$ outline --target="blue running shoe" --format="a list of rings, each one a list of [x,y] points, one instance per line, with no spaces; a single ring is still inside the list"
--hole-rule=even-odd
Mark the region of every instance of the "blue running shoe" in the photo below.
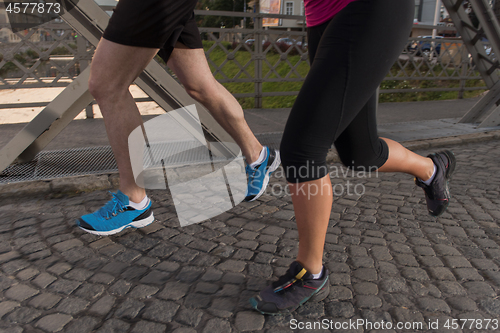
[[[260,197],[264,192],[268,184],[270,174],[278,168],[280,164],[280,158],[279,151],[275,149],[272,150],[268,147],[263,147],[266,151],[266,156],[264,161],[253,169],[250,165],[246,165],[246,172],[248,176],[248,185],[246,194],[245,201],[253,201]]]
[[[151,208],[152,204],[150,199],[146,208],[142,210],[137,210],[129,205],[129,197],[120,191],[116,193],[111,193],[114,197],[100,209],[94,213],[85,215],[78,219],[77,224],[81,229],[92,234],[101,235],[111,235],[119,232],[129,227],[137,228],[144,227],[150,224],[154,221],[153,213]]]
[[[324,300],[329,294],[330,289],[329,284],[329,271],[324,266],[319,279],[313,279],[313,275],[304,268],[295,260],[290,266],[286,273],[275,282],[261,291],[258,295],[250,299],[251,306],[262,314],[279,315],[293,311],[308,301],[314,301],[318,302]]]

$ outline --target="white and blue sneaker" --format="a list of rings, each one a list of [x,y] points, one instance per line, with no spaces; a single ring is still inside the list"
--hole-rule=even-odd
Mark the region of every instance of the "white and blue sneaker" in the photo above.
[[[280,163],[280,158],[279,151],[275,149],[271,149],[266,146],[264,148],[266,156],[262,162],[254,167],[247,164],[246,168],[246,172],[248,176],[248,185],[246,195],[244,201],[253,201],[260,197],[264,192],[268,184],[270,175],[273,172],[279,167]]]
[[[110,193],[114,196],[109,202],[97,211],[83,216],[77,220],[77,225],[83,230],[92,234],[101,235],[111,235],[119,232],[129,227],[138,228],[144,227],[150,224],[154,221],[153,213],[151,208],[152,204],[150,199],[148,199],[145,209],[139,210],[129,206],[129,197],[119,190],[115,193]]]

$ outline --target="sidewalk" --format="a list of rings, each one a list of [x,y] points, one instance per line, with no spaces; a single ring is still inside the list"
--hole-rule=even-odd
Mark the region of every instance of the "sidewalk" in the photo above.
[[[452,118],[456,119],[461,117],[480,99],[475,98],[471,99],[442,101],[395,103],[383,103],[379,105],[378,118],[381,134],[388,134],[390,138],[391,129],[384,130],[384,125],[393,123],[412,122],[424,120],[429,121]],[[47,146],[46,150],[55,150],[81,147],[102,146],[109,145],[102,117],[93,119],[79,119],[74,121],[64,130]],[[282,132],[291,109],[251,109],[245,111],[245,118],[253,132],[257,134]],[[9,122],[20,122],[18,123],[6,123],[0,124],[0,148],[4,145],[26,125],[21,122],[29,122],[32,117],[20,111],[8,110],[0,110],[0,120],[2,119],[1,114],[9,114]],[[154,107],[151,102],[139,104],[145,122],[160,114],[164,114],[162,110]],[[96,117],[101,117],[96,106]],[[138,91],[134,96],[143,97]]]
[[[248,299],[286,270],[298,251],[298,239],[291,198],[276,189],[285,188],[285,178],[272,176],[268,193],[254,203],[241,203],[229,211],[206,222],[183,228],[179,227],[172,200],[164,190],[149,191],[156,219],[152,225],[138,230],[127,230],[111,237],[100,237],[88,234],[73,226],[75,219],[100,207],[110,197],[106,190],[61,194],[56,193],[24,197],[3,197],[0,201],[0,333],[43,332],[149,332],[199,333],[252,332],[382,332],[356,325],[356,320],[363,319],[372,323],[391,323],[395,327],[384,332],[402,332],[394,325],[416,323],[423,325],[404,332],[476,332],[480,329],[447,329],[444,325],[452,319],[469,319],[467,325],[479,325],[479,319],[491,319],[490,330],[500,318],[500,190],[500,139],[449,147],[455,152],[458,164],[451,185],[452,201],[447,212],[438,219],[428,216],[422,191],[415,186],[410,176],[402,174],[343,175],[341,164],[332,164],[332,182],[336,193],[326,240],[324,261],[330,270],[331,291],[329,297],[320,303],[308,303],[289,315],[276,317],[260,315],[249,307]],[[378,117],[382,127],[391,128],[391,123],[424,119],[439,122],[444,118],[458,118],[474,104],[474,100],[381,104]],[[101,119],[74,121],[49,148],[58,149],[107,144]],[[258,134],[281,131],[289,110],[246,110],[246,117],[252,129]],[[4,144],[20,125],[0,125],[0,146]],[[324,320],[331,326],[307,330],[307,324],[316,326]],[[344,322],[351,327],[344,330],[334,330]],[[425,155],[435,150],[430,148],[415,152]]]
[[[500,301],[497,297],[500,286],[500,195],[500,140],[483,143],[469,144],[454,150],[459,164],[451,184],[452,200],[448,212],[436,220],[427,214],[422,191],[415,186],[410,176],[399,174],[381,174],[366,178],[332,178],[337,190],[326,239],[325,262],[331,272],[331,294],[325,301],[306,305],[289,315],[278,317],[264,316],[250,309],[248,299],[275,277],[281,275],[297,253],[297,234],[290,196],[281,193],[267,194],[254,203],[244,203],[207,222],[182,228],[176,226],[176,215],[170,198],[162,191],[150,191],[157,222],[143,229],[126,231],[111,237],[99,237],[84,233],[73,226],[75,218],[100,206],[109,196],[106,190],[69,196],[28,198],[24,201],[5,199],[0,203],[0,332],[16,333],[25,332],[212,332],[310,332],[314,330],[292,330],[291,320],[303,323],[324,320],[351,323],[358,319],[397,323],[422,322],[424,329],[412,332],[430,332],[429,322],[439,320],[440,327],[433,332],[463,332],[443,328],[447,319],[499,319]],[[365,191],[360,195],[339,194],[340,190],[349,181]],[[271,186],[285,185],[285,179],[272,177]],[[365,332],[361,327],[343,332]]]

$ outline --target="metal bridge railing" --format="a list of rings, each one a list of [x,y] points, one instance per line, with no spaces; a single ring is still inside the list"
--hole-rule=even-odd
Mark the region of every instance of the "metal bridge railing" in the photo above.
[[[285,99],[288,104],[282,106],[291,106],[307,74],[309,68],[304,16],[281,15],[197,10],[195,14],[200,18],[207,15],[245,18],[254,26],[231,29],[200,27],[207,59],[215,77],[237,97],[245,108],[273,107],[272,100]],[[9,32],[8,25],[0,26],[0,89],[13,89],[67,86],[90,62],[95,48],[63,22],[52,21],[36,28],[16,33]],[[460,38],[441,38],[433,40],[428,38],[410,38],[407,45],[381,85],[381,94],[409,93],[458,91],[458,98],[462,97],[465,91],[486,89],[481,77]],[[301,24],[298,32],[262,26],[263,19],[269,17],[291,20]],[[30,107],[43,106],[48,103],[26,103],[4,104],[0,103],[0,108]],[[490,57],[495,57],[486,41],[485,48]],[[87,117],[92,117],[91,108],[87,108]],[[140,101],[151,100],[143,97]]]

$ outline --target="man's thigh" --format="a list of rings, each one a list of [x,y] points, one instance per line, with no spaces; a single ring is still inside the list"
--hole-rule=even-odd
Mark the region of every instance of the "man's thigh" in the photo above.
[[[105,39],[101,39],[95,52],[91,66],[91,77],[97,78],[109,82],[119,82],[128,86],[139,76],[158,51],[158,49],[152,48],[131,46],[119,44]]]

